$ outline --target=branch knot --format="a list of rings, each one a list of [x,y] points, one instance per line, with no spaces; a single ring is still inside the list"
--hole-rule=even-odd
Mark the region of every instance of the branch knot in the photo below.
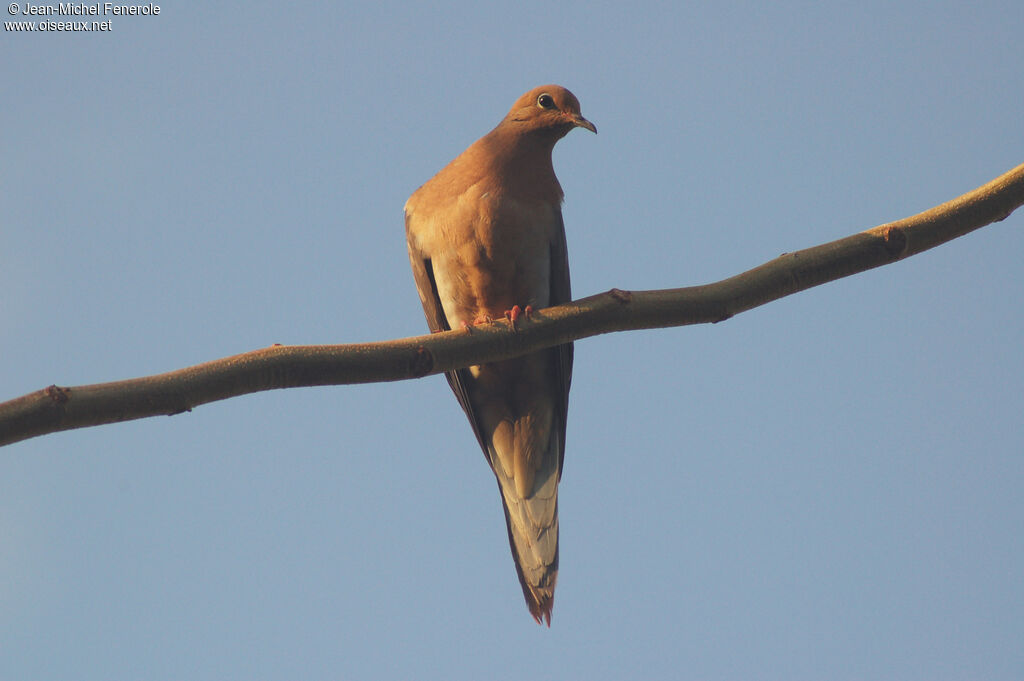
[[[433,370],[434,364],[434,359],[432,353],[426,347],[421,346],[416,349],[410,368],[410,372],[413,377],[421,377],[427,375]]]
[[[70,389],[61,387],[56,385],[51,385],[44,389],[46,394],[55,404],[66,404],[70,399],[71,393]]]

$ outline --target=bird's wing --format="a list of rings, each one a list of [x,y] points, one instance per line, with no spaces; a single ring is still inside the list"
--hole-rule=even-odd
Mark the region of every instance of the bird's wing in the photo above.
[[[451,326],[445,314],[440,298],[433,270],[432,261],[414,243],[414,239],[407,239],[411,265],[420,300],[431,331],[436,332],[451,330]],[[481,430],[479,420],[475,415],[469,399],[466,387],[471,379],[467,368],[446,372],[445,376],[459,403],[467,415],[479,444],[489,462],[488,450]],[[411,216],[406,213],[406,230],[409,234]]]
[[[550,268],[550,298],[549,305],[554,306],[571,301],[571,289],[565,230],[560,210],[556,211],[557,223],[551,243]],[[558,394],[556,398],[556,406],[559,418],[559,478],[561,475],[565,447],[568,401],[571,379],[573,359],[573,343],[558,346],[557,378]]]

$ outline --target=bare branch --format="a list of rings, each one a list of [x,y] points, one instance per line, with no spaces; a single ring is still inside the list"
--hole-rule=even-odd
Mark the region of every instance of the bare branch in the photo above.
[[[1024,168],[1023,164],[967,194],[912,217],[886,224],[835,241],[785,255],[746,272],[709,285],[663,290],[630,292],[615,290],[537,312],[513,333],[505,322],[476,327],[470,334],[463,330],[376,343],[320,346],[275,346],[144,378],[75,387],[52,386],[0,404],[0,446],[57,431],[154,416],[177,414],[209,402],[269,389],[390,381],[415,378],[476,364],[504,359],[563,343],[609,332],[717,322],[784,296],[908,257],[1004,218],[1024,203]]]

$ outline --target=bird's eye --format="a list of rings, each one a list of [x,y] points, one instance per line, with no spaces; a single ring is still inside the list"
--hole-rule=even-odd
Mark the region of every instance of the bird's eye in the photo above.
[[[537,100],[537,105],[542,108],[547,109],[555,109],[556,107],[555,102],[553,98],[550,94],[544,93],[539,96]]]

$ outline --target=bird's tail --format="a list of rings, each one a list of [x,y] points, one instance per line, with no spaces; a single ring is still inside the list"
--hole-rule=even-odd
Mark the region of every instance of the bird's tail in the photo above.
[[[530,613],[538,623],[545,621],[550,626],[553,598],[558,572],[558,520],[557,495],[558,475],[556,471],[543,481],[538,480],[533,495],[525,499],[519,495],[513,482],[509,480],[504,481],[498,476],[499,489],[501,490],[509,540],[517,572]]]

